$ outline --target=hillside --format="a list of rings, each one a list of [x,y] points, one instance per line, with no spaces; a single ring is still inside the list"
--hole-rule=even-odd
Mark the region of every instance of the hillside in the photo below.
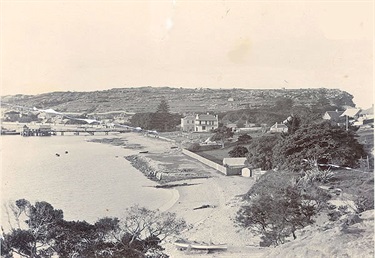
[[[265,253],[264,257],[331,257],[374,257],[374,210],[369,210],[360,214],[358,221],[344,228],[340,225],[347,219],[345,216],[338,222],[333,225],[328,224],[321,228],[308,227],[300,232],[301,237],[295,241],[290,242],[272,249]]]
[[[190,89],[163,87],[162,88],[148,87],[143,87],[139,88],[123,88],[89,92],[55,92],[36,95],[20,95],[4,96],[0,99],[6,108],[7,105],[16,105],[30,108],[34,107],[43,108],[52,108],[61,112],[80,112],[93,113],[113,111],[125,111],[130,113],[145,112],[154,112],[163,97],[167,99],[169,103],[171,112],[179,113],[190,112],[200,112],[213,111],[220,112],[248,108],[257,108],[273,105],[277,98],[283,97],[292,99],[296,105],[304,105],[309,106],[314,104],[323,99],[328,101],[333,105],[342,105],[355,106],[352,100],[353,96],[347,92],[336,89],[271,89],[267,90],[253,89],[214,89],[202,88]]]

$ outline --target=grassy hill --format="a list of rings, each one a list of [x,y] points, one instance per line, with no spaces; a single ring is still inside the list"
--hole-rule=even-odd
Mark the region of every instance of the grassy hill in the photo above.
[[[353,96],[347,92],[336,89],[270,89],[266,90],[256,89],[214,89],[202,88],[190,89],[163,87],[159,88],[151,87],[142,87],[140,88],[123,88],[100,91],[84,92],[54,92],[35,95],[21,95],[3,96],[1,100],[4,107],[17,105],[26,107],[51,108],[61,112],[79,112],[94,113],[114,111],[126,111],[130,113],[145,112],[154,112],[163,97],[168,100],[170,106],[171,112],[179,113],[190,112],[205,112],[209,111],[222,112],[247,108],[255,109],[268,106],[272,106],[278,98],[291,98],[296,105],[304,105],[308,106],[316,104],[319,100],[324,99],[328,101],[333,105],[341,105],[355,106],[352,100]]]

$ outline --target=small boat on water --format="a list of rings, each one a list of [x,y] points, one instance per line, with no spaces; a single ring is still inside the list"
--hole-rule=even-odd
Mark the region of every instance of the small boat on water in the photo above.
[[[178,247],[178,248],[187,249],[207,250],[225,250],[227,249],[227,245],[223,244],[211,244],[200,242],[202,243],[192,241],[180,240],[174,242],[174,245]]]
[[[143,154],[142,153],[144,154],[149,152],[147,151],[140,151],[139,153]]]

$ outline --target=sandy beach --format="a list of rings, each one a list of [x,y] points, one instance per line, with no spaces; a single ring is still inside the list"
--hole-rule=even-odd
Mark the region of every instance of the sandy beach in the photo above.
[[[173,184],[181,185],[175,187],[170,201],[162,206],[159,210],[174,212],[179,216],[184,218],[191,226],[182,233],[179,238],[194,241],[219,244],[227,244],[229,250],[222,252],[216,252],[211,254],[196,252],[179,251],[172,243],[178,238],[168,238],[164,246],[167,254],[173,257],[195,257],[199,256],[210,257],[251,257],[261,257],[264,250],[258,247],[259,239],[249,232],[235,226],[234,219],[242,201],[241,196],[248,191],[254,182],[252,178],[246,178],[238,176],[226,176],[215,170],[206,166],[195,160],[188,157],[181,153],[181,149],[172,142],[163,140],[159,138],[145,136],[141,134],[134,133],[130,133],[123,136],[125,148],[137,146],[137,148],[133,148],[131,152],[147,164],[156,171],[163,171],[164,174],[171,173],[178,171],[187,171],[185,180],[180,177]],[[193,176],[198,174],[206,178],[189,178],[190,173]],[[208,208],[200,209],[194,209],[204,205],[208,205]],[[171,181],[162,181],[171,185]],[[146,150],[149,151],[146,153],[139,153]]]

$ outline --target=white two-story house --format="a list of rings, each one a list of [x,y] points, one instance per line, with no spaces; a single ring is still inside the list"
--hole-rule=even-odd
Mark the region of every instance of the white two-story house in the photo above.
[[[185,132],[210,132],[210,131],[218,128],[218,117],[217,115],[205,114],[198,114],[196,115],[190,115],[186,116],[183,118],[181,118],[181,130]]]
[[[195,132],[209,132],[213,130],[218,128],[218,117],[217,115],[205,114],[197,114],[195,117]]]

